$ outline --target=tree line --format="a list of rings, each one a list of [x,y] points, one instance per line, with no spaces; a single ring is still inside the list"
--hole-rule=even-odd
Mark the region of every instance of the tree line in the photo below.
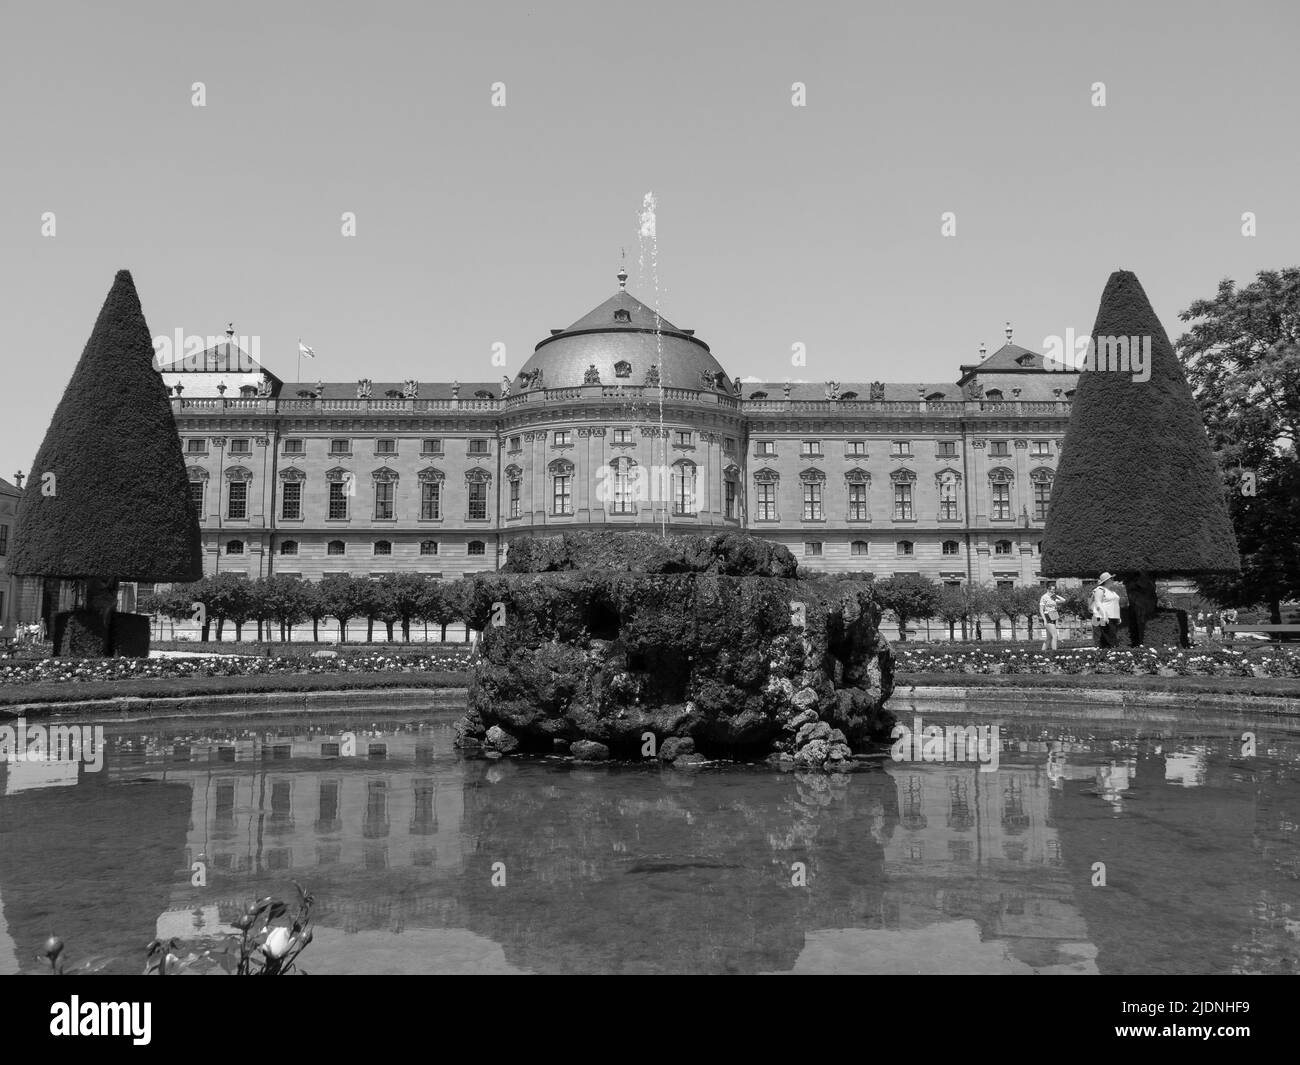
[[[281,642],[291,638],[293,627],[311,621],[313,642],[319,642],[321,622],[330,617],[336,622],[339,641],[344,640],[349,621],[364,619],[367,623],[367,641],[373,640],[376,621],[384,625],[388,641],[393,641],[396,626],[401,626],[401,639],[409,642],[412,623],[438,625],[443,642],[449,625],[463,622],[466,608],[467,585],[464,580],[445,581],[414,573],[389,574],[378,579],[336,574],[323,577],[318,583],[283,574],[252,580],[229,573],[220,573],[189,584],[179,584],[139,597],[138,610],[171,618],[201,621],[201,640],[208,643],[215,625],[215,638],[220,641],[227,623],[234,626],[236,640],[242,639],[244,626],[256,622],[258,641],[278,630]],[[204,605],[201,613],[194,604]]]

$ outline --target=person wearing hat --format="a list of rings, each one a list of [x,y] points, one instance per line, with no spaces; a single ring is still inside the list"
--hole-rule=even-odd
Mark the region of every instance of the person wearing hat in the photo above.
[[[1097,630],[1099,645],[1103,647],[1116,647],[1118,642],[1118,629],[1120,617],[1120,596],[1107,585],[1115,578],[1108,572],[1102,572],[1090,600],[1093,622]]]

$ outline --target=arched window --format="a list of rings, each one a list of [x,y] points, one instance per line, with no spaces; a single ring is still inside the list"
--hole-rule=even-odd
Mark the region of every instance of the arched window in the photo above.
[[[959,518],[958,502],[961,478],[961,474],[954,470],[946,468],[935,474],[939,500],[939,512],[938,516],[940,520],[955,520]]]
[[[331,540],[327,546],[327,555],[332,556],[340,556],[345,554],[345,543],[341,540]]]
[[[558,516],[568,516],[574,513],[573,493],[574,481],[574,464],[566,459],[557,459],[548,464],[548,473],[552,482],[552,514]]]
[[[508,501],[507,518],[516,519],[521,517],[522,482],[523,474],[522,468],[512,463],[504,471],[508,485]]]
[[[867,541],[858,540],[851,543],[851,555],[856,556],[866,556],[869,552],[869,546]]]
[[[378,520],[391,520],[395,518],[395,491],[399,476],[397,472],[386,466],[372,472],[372,479],[374,483],[374,518]]]
[[[724,517],[731,519],[739,518],[738,509],[740,474],[740,468],[732,462],[723,470],[724,506]]]
[[[1030,473],[1033,495],[1034,521],[1046,521],[1054,478],[1054,472],[1049,468],[1037,468]]]
[[[909,521],[914,519],[914,488],[916,480],[916,475],[912,470],[905,468],[900,468],[890,473],[893,495],[893,520],[905,520]]]
[[[994,553],[997,555],[1011,555],[1013,551],[1013,545],[1012,541],[1003,539],[995,542],[995,548]]]
[[[329,520],[347,520],[349,516],[349,500],[355,493],[355,482],[351,472],[339,466],[326,471],[325,477],[328,484],[328,505],[327,516]]]
[[[945,540],[942,544],[942,554],[946,556],[954,556],[960,554],[960,549],[959,542],[955,540]]]
[[[296,556],[299,552],[299,545],[297,541],[291,540],[285,540],[280,545],[280,554],[283,556]]]
[[[630,311],[624,308],[614,310],[614,321],[621,323],[630,323],[631,320]]]
[[[801,483],[803,500],[802,511],[802,518],[806,521],[814,520],[819,521],[824,519],[823,503],[825,476],[821,470],[814,468],[802,470],[799,475]]]
[[[244,399],[251,399],[256,398],[257,394],[256,386],[247,385],[240,388],[240,397]]]
[[[768,393],[762,390],[751,392],[747,398],[753,400],[766,400],[768,397]]]
[[[483,541],[470,541],[468,545],[468,554],[472,556],[480,556],[485,555],[485,545]]]
[[[855,467],[845,474],[848,497],[848,520],[853,521],[869,521],[868,492],[871,478],[867,471],[859,467]]]
[[[990,401],[995,401],[1000,402],[1004,398],[1002,390],[998,389],[988,389],[985,394],[985,398]]]
[[[769,468],[763,468],[753,474],[756,492],[756,519],[762,521],[777,521],[777,492],[779,485],[779,475],[776,471]]]
[[[840,394],[839,399],[842,401],[851,401],[859,399],[859,394],[855,391],[845,391]]]
[[[688,460],[680,459],[672,464],[671,475],[672,506],[674,515],[683,516],[693,516],[697,511],[696,487],[697,473],[695,464]]]
[[[373,550],[373,554],[377,556],[383,555],[386,556],[392,554],[392,546],[391,542],[384,540],[374,541]]]
[[[636,462],[627,456],[621,456],[610,461],[611,490],[609,494],[611,514],[635,514],[640,484],[639,468]]]
[[[231,540],[226,543],[226,548],[225,553],[228,555],[240,555],[244,554],[244,542],[240,540]]]
[[[485,390],[476,390],[474,394],[476,399],[490,400],[495,398],[492,392]]]
[[[431,540],[425,540],[420,543],[420,547],[419,551],[420,555],[438,555],[438,542]]]
[[[900,557],[911,557],[914,553],[914,545],[912,541],[897,541],[896,548],[896,554]]]
[[[1012,519],[1011,504],[1011,489],[1014,482],[1014,474],[1009,468],[999,467],[989,471],[989,477],[991,488],[991,518],[1002,520]]]

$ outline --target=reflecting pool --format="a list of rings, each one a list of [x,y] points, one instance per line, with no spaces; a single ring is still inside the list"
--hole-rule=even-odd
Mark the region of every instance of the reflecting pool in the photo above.
[[[69,968],[90,957],[106,971],[140,972],[148,940],[226,930],[251,898],[289,892],[296,879],[318,897],[316,939],[301,959],[308,972],[442,972],[1283,973],[1300,969],[1300,722],[1238,715],[1098,710],[1095,706],[996,711],[896,700],[890,706],[905,724],[997,726],[1001,747],[996,767],[974,761],[895,761],[884,745],[856,773],[830,776],[720,763],[685,772],[649,763],[575,766],[560,759],[466,759],[452,748],[454,711],[363,711],[105,722],[101,763],[55,755],[0,763],[0,973],[38,968],[34,957],[50,933],[66,940]]]

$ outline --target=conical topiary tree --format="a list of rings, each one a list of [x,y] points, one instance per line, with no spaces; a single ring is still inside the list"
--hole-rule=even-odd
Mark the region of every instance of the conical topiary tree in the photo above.
[[[1132,629],[1138,641],[1156,608],[1155,578],[1236,571],[1241,565],[1224,495],[1224,489],[1199,410],[1168,337],[1135,274],[1116,270],[1104,289],[1091,336],[1095,345],[1102,346],[1102,338],[1123,337],[1150,344],[1149,380],[1141,380],[1132,370],[1103,369],[1100,354],[1097,368],[1081,372],[1053,487],[1043,540],[1042,572],[1045,577],[1094,576],[1105,570],[1119,575],[1128,591]]]
[[[192,505],[180,442],[166,390],[153,364],[153,344],[130,273],[122,269],[117,275],[38,452],[19,510],[10,562],[12,572],[84,582],[84,610],[75,613],[68,631],[79,633],[55,648],[74,646],[78,653],[91,653],[98,642],[102,653],[113,653],[116,594],[119,581],[183,582],[198,579],[202,570],[198,518]]]

